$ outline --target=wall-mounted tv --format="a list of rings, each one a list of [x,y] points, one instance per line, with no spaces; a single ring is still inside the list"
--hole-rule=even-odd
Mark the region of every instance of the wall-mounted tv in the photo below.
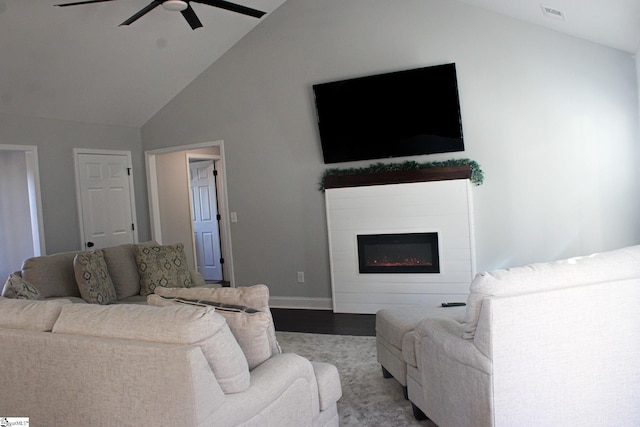
[[[337,81],[313,85],[321,145],[325,163],[333,163],[449,152],[464,151],[463,135],[455,63],[447,64]]]

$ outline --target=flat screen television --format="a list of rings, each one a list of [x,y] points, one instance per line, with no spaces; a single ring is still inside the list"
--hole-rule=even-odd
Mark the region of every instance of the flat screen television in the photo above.
[[[447,64],[337,81],[313,85],[321,145],[325,163],[333,163],[449,152],[464,151],[463,135],[455,63]]]

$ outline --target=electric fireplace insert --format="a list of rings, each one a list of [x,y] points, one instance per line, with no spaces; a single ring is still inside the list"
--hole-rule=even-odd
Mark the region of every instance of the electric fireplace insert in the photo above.
[[[440,273],[438,245],[438,233],[430,232],[426,233],[383,234],[357,235],[359,272],[364,273]]]

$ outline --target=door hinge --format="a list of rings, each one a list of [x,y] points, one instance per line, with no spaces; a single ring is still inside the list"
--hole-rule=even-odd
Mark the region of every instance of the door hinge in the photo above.
[[[135,226],[132,222],[131,226],[131,230],[134,231],[135,230]]]
[[[127,175],[130,176],[131,174],[131,172],[132,168],[127,168]]]
[[[220,258],[220,264],[224,264],[224,258]]]
[[[218,175],[218,172],[215,168],[213,171],[213,175],[216,176]]]
[[[220,221],[222,218],[220,214],[217,214],[216,217],[217,221]]]

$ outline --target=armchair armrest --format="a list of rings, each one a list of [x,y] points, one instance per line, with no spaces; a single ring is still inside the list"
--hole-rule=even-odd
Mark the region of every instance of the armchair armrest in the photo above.
[[[459,426],[468,425],[491,426],[491,391],[492,361],[483,354],[472,341],[462,338],[464,324],[447,319],[424,319],[416,329],[419,341],[417,361],[423,385],[424,406],[423,411],[436,425],[454,425]]]
[[[451,319],[441,318],[427,318],[417,325],[416,332],[419,347],[423,346],[427,337],[430,346],[437,346],[437,350],[447,357],[458,363],[477,369],[487,374],[491,374],[492,370],[492,365],[491,360],[482,353],[475,345],[473,341],[463,339],[462,334],[464,329],[464,325]],[[423,357],[418,356],[418,365],[420,369]],[[420,355],[424,354],[424,348],[419,348]]]

